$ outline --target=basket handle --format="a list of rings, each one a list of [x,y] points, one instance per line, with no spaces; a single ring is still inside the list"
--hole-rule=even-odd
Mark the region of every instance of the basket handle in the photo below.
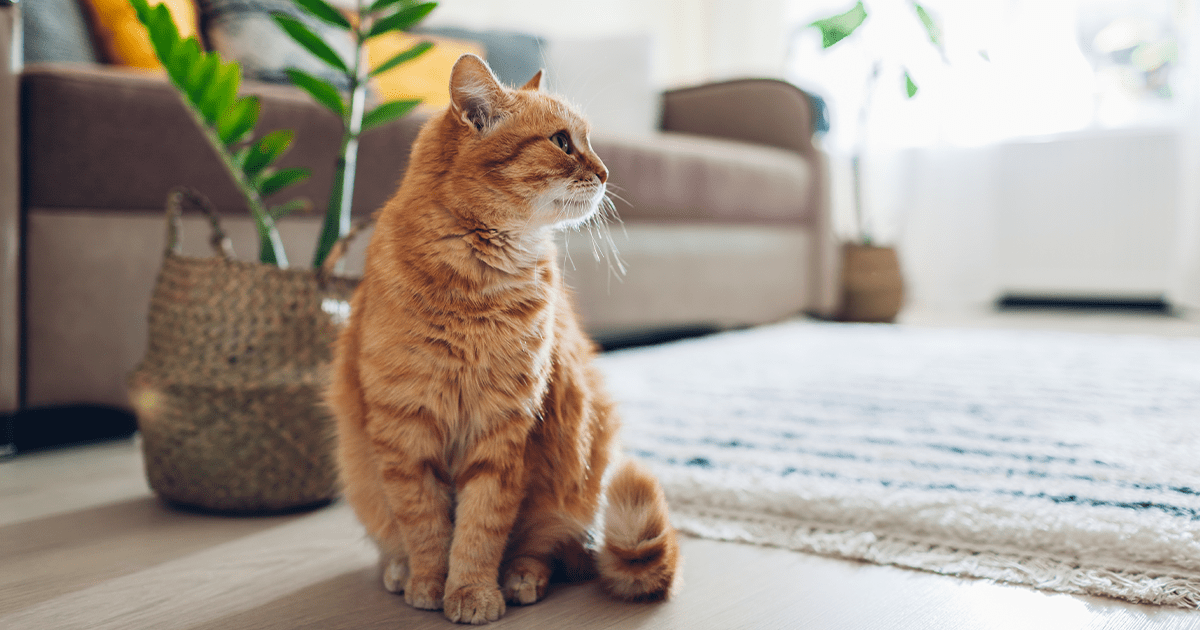
[[[373,224],[374,216],[357,223],[342,237],[337,240],[329,251],[318,272],[319,278],[323,280],[331,277],[337,274],[337,267],[347,252],[350,244],[363,230]]]
[[[167,255],[182,255],[182,246],[181,242],[183,205],[185,201],[205,214],[210,224],[211,232],[209,242],[215,254],[227,260],[233,260],[235,257],[231,241],[222,228],[216,210],[204,195],[193,189],[185,187],[177,187],[168,192],[167,209]]]

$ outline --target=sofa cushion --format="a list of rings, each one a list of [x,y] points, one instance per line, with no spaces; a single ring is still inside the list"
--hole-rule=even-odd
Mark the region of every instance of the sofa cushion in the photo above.
[[[815,205],[812,201],[814,178],[811,163],[793,151],[753,144],[675,133],[662,133],[643,138],[598,136],[592,139],[593,148],[608,167],[610,188],[619,199],[616,205],[622,219],[670,222],[725,222],[775,224],[809,224],[815,217]]]
[[[370,68],[376,68],[400,53],[409,49],[423,41],[433,43],[433,48],[416,58],[375,76],[370,80],[381,102],[414,99],[420,99],[424,108],[439,109],[450,105],[449,83],[453,67],[461,55],[469,53],[484,57],[486,53],[482,46],[474,42],[437,36],[423,35],[418,36],[403,32],[389,32],[367,40],[367,55]]]
[[[96,63],[98,59],[95,52],[87,23],[81,7],[76,0],[38,0],[22,3],[21,13],[25,63],[57,62],[80,63]]]
[[[26,67],[22,77],[23,192],[27,208],[145,211],[160,212],[171,187],[188,185],[206,194],[223,213],[244,215],[248,211],[232,181],[179,100],[174,88],[161,75],[113,67],[88,67],[45,64]],[[318,213],[325,209],[342,132],[339,120],[297,88],[248,82],[242,90],[262,97],[262,111],[256,134],[284,128],[297,130],[293,148],[279,160],[279,167],[306,166],[314,172],[307,182],[287,189],[271,202],[281,203],[295,196],[308,197]],[[410,146],[425,117],[414,114],[364,134],[361,140],[353,211],[356,216],[368,216],[394,192],[408,159]]]
[[[503,83],[515,87],[525,84],[542,66],[544,40],[532,35],[512,31],[496,30],[476,30],[465,28],[443,26],[441,27],[419,27],[412,30],[414,34],[426,34],[476,42],[482,46],[486,52],[485,58],[492,70]]]
[[[340,89],[349,90],[349,81],[342,72],[335,70],[292,39],[271,17],[272,13],[282,13],[302,22],[325,42],[348,64],[354,59],[355,46],[349,34],[306,13],[290,0],[199,0],[205,36],[210,46],[225,59],[239,62],[247,79],[283,84],[291,84],[285,69],[296,68],[324,79]]]
[[[89,10],[93,30],[108,63],[152,69],[163,67],[157,57],[146,29],[140,22],[132,5],[126,0],[82,0]],[[149,0],[150,7],[165,4],[181,36],[186,39],[199,33],[197,11],[191,0]]]

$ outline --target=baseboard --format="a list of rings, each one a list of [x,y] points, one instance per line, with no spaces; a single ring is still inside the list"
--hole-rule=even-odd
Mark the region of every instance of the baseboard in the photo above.
[[[1172,310],[1171,306],[1162,296],[1146,297],[1069,296],[1052,296],[1007,294],[996,301],[996,308],[1003,311],[1024,310],[1063,310],[1100,312],[1109,311],[1131,312],[1153,314],[1170,314]]]
[[[136,417],[128,411],[98,405],[75,405],[24,410],[3,416],[7,444],[0,440],[0,456],[17,454],[75,444],[128,438],[137,430]]]
[[[721,328],[714,326],[696,325],[694,326],[668,326],[626,330],[612,330],[594,333],[591,336],[604,352],[641,346],[654,345],[721,332]]]

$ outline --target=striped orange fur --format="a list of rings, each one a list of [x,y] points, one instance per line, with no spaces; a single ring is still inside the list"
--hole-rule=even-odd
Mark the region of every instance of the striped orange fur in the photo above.
[[[589,146],[587,121],[563,101],[541,90],[541,72],[517,91],[501,85],[480,58],[467,54],[456,63],[450,85],[452,105],[421,129],[401,188],[379,212],[360,287],[352,300],[350,320],[337,342],[328,401],[336,416],[345,496],[380,549],[384,585],[417,608],[440,609],[454,622],[484,623],[499,618],[507,602],[529,604],[540,599],[555,568],[580,579],[601,571],[603,583],[616,596],[631,600],[662,599],[672,583],[679,552],[659,485],[645,470],[628,463],[615,474],[608,491],[607,541],[596,560],[583,546],[601,503],[602,479],[611,461],[619,422],[593,361],[594,347],[581,330],[558,269],[553,230],[589,220],[605,197],[607,170]]]

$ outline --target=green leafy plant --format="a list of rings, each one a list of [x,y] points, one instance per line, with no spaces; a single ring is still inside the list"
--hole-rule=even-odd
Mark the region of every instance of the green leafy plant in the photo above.
[[[367,81],[372,77],[418,57],[432,48],[433,43],[421,42],[368,71],[362,50],[368,40],[391,32],[407,30],[421,21],[436,7],[436,3],[407,0],[376,0],[368,5],[358,0],[356,25],[324,0],[292,0],[306,13],[330,25],[349,33],[354,43],[354,59],[344,60],[318,35],[302,22],[284,13],[273,13],[273,18],[290,37],[336,71],[344,75],[349,86],[348,98],[328,81],[296,68],[287,69],[287,73],[293,84],[305,91],[339,118],[343,126],[343,142],[335,164],[335,174],[324,222],[313,261],[314,267],[320,267],[336,242],[350,231],[350,219],[360,135],[370,129],[404,116],[419,104],[420,100],[401,100],[384,103],[369,111],[365,111]]]
[[[875,60],[868,78],[867,90],[859,111],[858,138],[851,160],[854,200],[859,242],[871,246],[873,239],[863,207],[861,167],[861,157],[864,150],[866,121],[875,85],[881,72],[882,60]],[[858,0],[854,7],[844,12],[813,22],[806,26],[818,29],[822,36],[822,49],[828,49],[850,36],[868,20],[869,15],[862,0]],[[909,5],[922,25],[931,44],[937,49],[943,60],[947,59],[943,42],[941,26],[935,17],[923,6],[914,0],[908,0]],[[919,89],[907,67],[902,67],[904,83],[903,87],[906,97],[911,99],[918,93]]]
[[[822,48],[828,49],[852,34],[867,21],[868,15],[863,2],[859,0],[854,7],[845,12],[812,22],[809,27],[817,28],[822,33]],[[923,6],[913,0],[909,0],[909,4],[920,21],[931,43],[937,48],[943,59],[946,58],[940,25],[933,15]],[[906,97],[911,98],[916,95],[918,88],[907,68],[903,68]]]
[[[307,178],[311,172],[304,168],[278,169],[272,165],[289,147],[294,137],[292,130],[275,130],[252,141],[260,110],[260,100],[254,96],[238,97],[242,69],[238,63],[222,61],[217,53],[204,51],[195,37],[182,39],[165,3],[150,7],[146,0],[130,0],[140,21],[146,26],[154,50],[186,107],[232,178],[247,203],[260,238],[259,258],[261,262],[287,267],[288,263],[275,221],[290,213],[308,207],[308,203],[298,199],[278,206],[267,207],[263,199]]]

